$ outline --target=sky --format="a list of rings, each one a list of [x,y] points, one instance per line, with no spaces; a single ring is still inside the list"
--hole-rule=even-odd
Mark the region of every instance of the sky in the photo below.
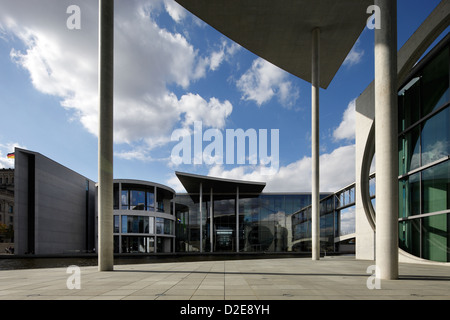
[[[230,40],[171,0],[115,0],[114,95],[114,178],[147,180],[169,186],[182,193],[184,189],[176,177],[176,171],[226,178],[266,182],[265,192],[311,192],[311,85],[262,59]],[[0,0],[0,168],[13,168],[15,162],[6,156],[17,147],[38,152],[95,181],[98,175],[98,2],[90,0]],[[328,88],[320,91],[320,191],[333,192],[354,182],[355,176],[355,100],[374,79],[374,30],[366,27]],[[398,47],[402,46],[440,1],[434,0],[398,0]],[[225,147],[229,141],[226,132],[253,132],[259,140],[267,143],[256,144],[258,152],[246,151],[243,163],[239,163],[237,157],[225,161],[231,149]],[[189,138],[192,142],[191,150],[187,149]],[[276,170],[261,170],[270,166]]]

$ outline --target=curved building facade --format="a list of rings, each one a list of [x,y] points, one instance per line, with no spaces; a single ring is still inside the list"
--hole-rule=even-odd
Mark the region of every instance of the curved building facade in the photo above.
[[[449,5],[443,2],[433,12],[403,46],[398,53],[398,173],[398,234],[399,260],[407,262],[450,262],[450,107],[450,35],[444,31],[448,27]],[[356,234],[356,258],[375,260],[376,206],[376,199],[370,192],[370,179],[375,151],[374,115],[374,87],[372,83],[356,101],[356,214],[355,218]],[[442,34],[442,39],[435,46],[430,45]]]
[[[155,183],[144,181],[123,179],[125,180],[114,180],[114,253],[167,253],[174,252],[174,237],[175,239],[173,201],[175,194],[174,190],[166,186]]]
[[[400,248],[417,257],[433,261],[450,262],[450,106],[450,92],[449,88],[450,64],[450,37],[448,37],[416,66],[413,71],[399,91],[399,244]]]

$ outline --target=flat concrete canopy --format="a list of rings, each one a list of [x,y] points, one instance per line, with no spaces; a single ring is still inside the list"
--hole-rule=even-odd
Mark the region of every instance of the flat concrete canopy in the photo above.
[[[329,85],[365,27],[368,18],[367,9],[374,2],[372,0],[235,0],[176,0],[179,4],[223,34],[250,51],[286,71],[306,81],[311,82],[311,74],[312,30],[320,27],[320,87],[326,89]]]
[[[245,193],[258,194],[262,192],[266,185],[266,183],[262,182],[255,182],[234,180],[219,178],[211,177],[179,172],[175,172],[180,181],[183,185],[187,192],[191,194],[198,194],[200,191],[200,182],[202,185],[202,192],[207,193],[213,188],[214,194],[235,194],[237,189],[235,188],[239,187],[239,193]]]

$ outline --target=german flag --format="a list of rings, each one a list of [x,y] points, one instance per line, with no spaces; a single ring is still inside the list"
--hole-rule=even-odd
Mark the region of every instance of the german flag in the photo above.
[[[7,156],[8,159],[14,159],[15,157],[15,153],[8,153]]]

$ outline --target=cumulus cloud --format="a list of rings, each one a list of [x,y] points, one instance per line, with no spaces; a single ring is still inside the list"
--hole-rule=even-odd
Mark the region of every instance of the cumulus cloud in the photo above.
[[[364,55],[364,50],[360,49],[359,46],[359,40],[358,40],[346,58],[343,63],[344,66],[346,66],[350,67],[359,63],[360,63]]]
[[[217,165],[211,168],[208,173],[209,176],[249,181],[266,182],[265,192],[311,192],[311,157],[305,157],[280,168],[277,174],[271,175],[265,175],[257,168],[246,166],[237,167],[227,170],[222,165]],[[320,156],[320,166],[321,170],[320,177],[320,192],[333,192],[349,184],[354,182],[354,177],[355,145],[350,145],[337,148],[330,153],[324,154]],[[174,182],[174,179],[168,182]]]
[[[154,18],[160,10],[166,10],[175,21],[181,21],[185,16],[185,10],[172,0],[131,0],[115,2],[115,68],[114,127],[115,143],[144,145],[150,150],[170,141],[170,134],[182,119],[186,121],[201,120],[207,124],[223,126],[232,109],[231,103],[212,98],[207,102],[199,95],[188,93],[178,98],[169,88],[174,85],[187,91],[192,82],[204,77],[208,71],[216,71],[232,52],[233,46],[224,41],[219,45],[219,49],[211,52],[210,56],[202,57],[185,36],[159,27]],[[38,91],[60,98],[61,106],[68,110],[72,121],[77,119],[91,134],[98,135],[98,10],[97,3],[89,0],[63,1],[42,0],[34,1],[17,0],[4,2],[0,14],[0,28],[3,39],[8,37],[20,39],[24,48],[12,48],[10,55],[12,61],[29,72],[31,82]],[[79,5],[81,16],[81,30],[71,30],[65,25],[69,15],[65,12],[71,4]],[[193,102],[199,102],[199,109],[192,107]]]
[[[265,171],[255,165],[250,165],[238,166],[227,170],[223,165],[215,165],[209,168],[207,175],[215,177],[251,181],[266,182],[265,192],[311,192],[311,172],[312,162],[311,157],[306,157],[280,167],[275,174],[264,174]],[[320,155],[320,192],[334,192],[354,182],[355,180],[355,144],[351,144],[339,147],[330,152]],[[347,142],[354,139],[355,103],[353,99],[349,104],[343,115],[341,123],[335,130],[333,136],[336,141],[342,140]],[[175,175],[166,182],[179,192],[184,192],[183,186],[179,182]]]
[[[274,97],[277,97],[282,105],[287,107],[291,107],[299,95],[299,92],[287,78],[288,74],[283,70],[261,58],[258,58],[254,60],[250,69],[246,71],[236,83],[237,87],[242,93],[242,98],[245,100],[252,100],[259,106],[269,101]]]
[[[179,4],[172,0],[164,0],[164,3],[166,10],[174,21],[178,23],[182,21],[185,18],[186,14],[186,10],[181,6]]]
[[[343,115],[343,118],[339,126],[333,131],[333,136],[335,140],[354,140],[355,136],[355,113],[356,99],[350,102],[348,106]]]

